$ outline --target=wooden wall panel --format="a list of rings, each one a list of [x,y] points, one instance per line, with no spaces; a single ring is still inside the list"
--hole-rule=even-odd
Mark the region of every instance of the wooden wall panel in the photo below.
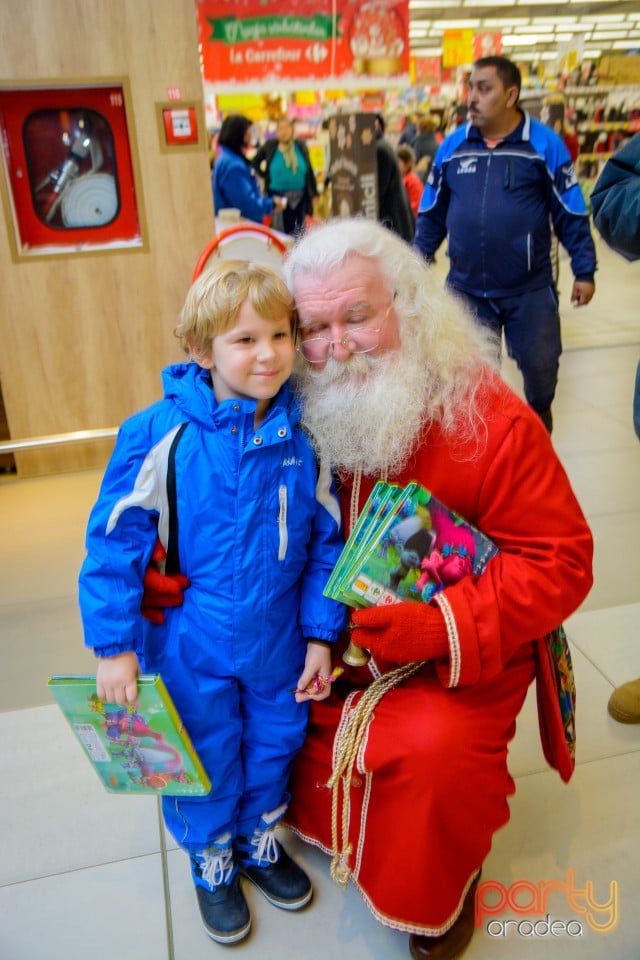
[[[4,0],[0,6],[0,84],[102,82],[127,77],[133,110],[129,122],[135,129],[148,249],[12,261],[9,237],[14,225],[0,221],[0,271],[3,279],[0,307],[0,378],[11,435],[14,439],[79,430],[117,426],[125,417],[161,396],[160,369],[182,356],[172,332],[200,250],[215,232],[206,136],[200,150],[162,152],[159,147],[156,103],[166,101],[168,87],[179,87],[183,101],[203,102],[194,0]],[[69,445],[16,454],[19,474],[56,472],[103,465],[111,444]]]

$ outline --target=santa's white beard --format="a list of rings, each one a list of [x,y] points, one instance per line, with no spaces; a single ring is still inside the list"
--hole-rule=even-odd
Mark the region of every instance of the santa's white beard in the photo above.
[[[303,422],[311,434],[323,458],[327,458],[335,470],[351,473],[360,468],[368,475],[393,477],[407,464],[427,415],[424,364],[410,350],[376,357],[365,354],[353,355],[344,363],[330,358],[321,372],[308,368],[301,373],[298,386],[303,402]]]

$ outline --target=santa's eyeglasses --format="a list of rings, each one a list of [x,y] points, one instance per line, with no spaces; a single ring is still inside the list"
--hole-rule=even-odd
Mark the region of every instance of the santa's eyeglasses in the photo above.
[[[298,349],[309,363],[325,363],[333,353],[336,344],[353,354],[364,354],[374,350],[379,346],[380,335],[395,300],[395,292],[393,298],[387,308],[381,322],[376,325],[375,318],[352,318],[347,321],[348,330],[343,337],[336,339],[313,335],[313,328],[307,331],[300,329]]]

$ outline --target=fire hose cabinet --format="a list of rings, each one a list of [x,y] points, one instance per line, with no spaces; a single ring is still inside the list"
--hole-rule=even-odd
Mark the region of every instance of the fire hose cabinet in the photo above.
[[[145,248],[140,194],[136,189],[136,157],[126,85],[122,83],[19,88],[0,86],[0,124],[4,170],[7,189],[4,202],[14,259],[20,260],[33,256],[128,248]]]

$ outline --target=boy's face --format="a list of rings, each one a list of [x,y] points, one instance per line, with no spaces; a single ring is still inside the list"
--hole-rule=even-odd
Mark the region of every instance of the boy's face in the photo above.
[[[285,314],[279,319],[266,319],[258,315],[247,299],[241,306],[235,326],[213,338],[211,356],[197,361],[205,368],[210,370],[216,399],[221,402],[227,399],[254,399],[258,401],[258,412],[265,413],[270,401],[289,377],[292,371],[294,358],[294,344],[289,314]]]

